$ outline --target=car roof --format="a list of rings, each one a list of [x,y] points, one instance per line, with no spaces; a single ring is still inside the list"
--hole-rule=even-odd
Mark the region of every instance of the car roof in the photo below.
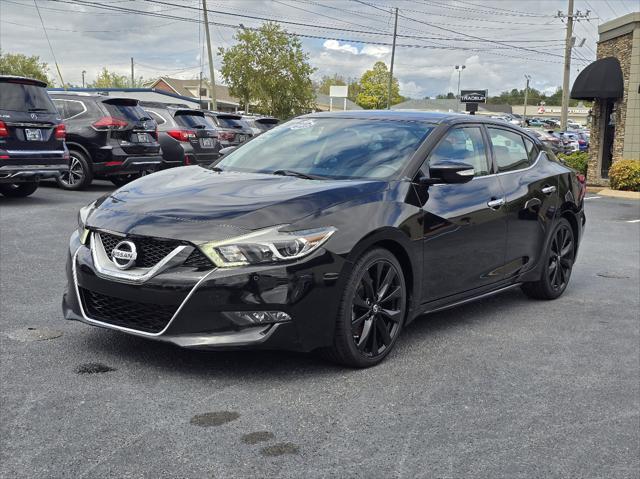
[[[20,83],[29,84],[41,87],[46,87],[47,83],[37,79],[28,77],[9,75],[0,75],[0,81],[9,81],[15,83]]]
[[[525,131],[512,124],[493,118],[480,115],[470,115],[459,113],[451,113],[429,112],[417,110],[351,110],[347,111],[321,112],[304,115],[298,118],[333,118],[356,119],[383,120],[412,121],[423,121],[435,124],[479,123],[483,123],[503,127],[512,127],[523,132]]]

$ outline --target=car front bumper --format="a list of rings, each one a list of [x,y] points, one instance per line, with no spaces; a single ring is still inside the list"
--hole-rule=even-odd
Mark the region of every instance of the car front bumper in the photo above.
[[[71,238],[66,269],[68,284],[64,294],[62,307],[65,318],[194,349],[258,348],[308,351],[331,344],[342,286],[343,269],[351,266],[340,257],[322,249],[301,261],[286,265],[200,270],[183,266],[169,269],[140,284],[135,284],[106,277],[97,270],[90,248],[80,244],[77,232]],[[121,304],[141,304],[151,308],[166,308],[171,317],[164,326],[152,332],[96,318],[91,312],[95,295],[115,301],[117,310],[127,316]],[[239,311],[283,311],[293,318],[287,322],[246,326],[238,325],[225,313]]]

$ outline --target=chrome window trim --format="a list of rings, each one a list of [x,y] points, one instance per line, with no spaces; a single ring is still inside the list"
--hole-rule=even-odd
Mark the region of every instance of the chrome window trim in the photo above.
[[[109,279],[125,283],[136,284],[141,284],[145,282],[169,268],[180,265],[185,261],[195,248],[193,246],[183,245],[178,246],[154,266],[151,268],[133,268],[130,270],[121,270],[114,266],[108,256],[103,244],[99,233],[93,232],[91,235],[90,248],[97,275],[104,279]]]
[[[81,313],[83,318],[87,323],[103,327],[148,337],[156,337],[160,336],[166,332],[191,297],[203,282],[216,270],[215,268],[203,275],[198,281],[187,295],[165,327],[159,333],[151,333],[121,326],[115,325],[90,318],[85,312],[82,300],[79,291],[79,287],[77,277],[77,257],[80,251],[83,246],[79,246],[72,259],[72,270],[74,286],[79,307]]]

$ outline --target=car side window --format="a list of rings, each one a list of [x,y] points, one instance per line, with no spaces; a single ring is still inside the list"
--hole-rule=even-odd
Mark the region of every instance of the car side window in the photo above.
[[[53,99],[53,102],[61,116],[63,120],[67,120],[78,116],[83,113],[87,110],[86,106],[80,101],[75,100],[71,100]]]
[[[166,123],[167,123],[166,119],[158,113],[154,111],[150,110],[144,110],[151,115],[151,116],[156,122],[158,126],[162,125]]]
[[[532,164],[530,157],[530,153],[525,146],[525,140],[520,134],[499,128],[488,127],[489,134],[493,149],[494,154],[499,172],[508,172],[526,168]]]
[[[486,153],[485,143],[483,137],[480,127],[462,127],[453,129],[446,134],[431,153],[427,161],[433,163],[443,160],[458,160],[468,163],[474,167],[474,176],[485,176],[490,174],[489,162]]]
[[[525,137],[524,136],[524,141],[526,149],[528,153],[528,156],[530,164],[534,163],[539,153],[538,149],[534,143],[529,139]]]
[[[66,113],[66,103],[64,100],[56,99],[51,99],[54,104],[62,119],[66,119],[68,116]]]

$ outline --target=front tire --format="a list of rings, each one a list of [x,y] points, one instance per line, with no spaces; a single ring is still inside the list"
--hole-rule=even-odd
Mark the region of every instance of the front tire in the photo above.
[[[39,186],[39,182],[23,182],[25,183],[5,184],[0,185],[0,193],[6,197],[20,198],[29,196],[35,192]]]
[[[575,258],[575,251],[576,251],[574,234],[570,224],[565,218],[561,218],[551,236],[551,240],[544,255],[544,259],[545,263],[541,278],[535,282],[524,283],[521,288],[527,296],[537,299],[555,299],[563,294],[569,282]]]
[[[69,168],[63,172],[56,180],[58,185],[62,188],[68,190],[80,190],[86,188],[92,183],[93,177],[92,169],[89,161],[83,153],[75,150],[71,150],[70,153]]]
[[[340,303],[332,347],[324,351],[327,358],[335,362],[354,368],[364,368],[374,366],[380,362],[389,354],[401,332],[406,313],[407,297],[405,281],[402,268],[393,254],[384,249],[377,248],[368,252],[356,262],[348,280]]]

